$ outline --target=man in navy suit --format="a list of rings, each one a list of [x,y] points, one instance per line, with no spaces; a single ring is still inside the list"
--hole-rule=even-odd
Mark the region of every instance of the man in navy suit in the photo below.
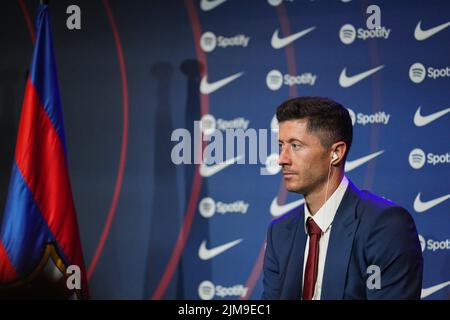
[[[343,299],[420,299],[423,268],[423,260],[415,224],[408,211],[390,201],[366,191],[360,190],[344,176],[345,161],[352,142],[352,123],[347,109],[333,100],[319,97],[302,97],[289,100],[278,107],[276,115],[279,123],[279,160],[287,190],[304,195],[305,204],[272,222],[268,230],[264,262],[263,299],[302,299],[306,300]]]

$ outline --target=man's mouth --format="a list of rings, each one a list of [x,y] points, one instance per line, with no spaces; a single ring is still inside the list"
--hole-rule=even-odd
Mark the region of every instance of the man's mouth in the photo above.
[[[295,172],[289,171],[283,171],[283,176],[286,177],[290,177],[296,174]]]

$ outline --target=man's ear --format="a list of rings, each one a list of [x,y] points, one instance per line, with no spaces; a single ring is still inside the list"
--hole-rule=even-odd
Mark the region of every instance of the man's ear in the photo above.
[[[342,162],[346,153],[347,149],[346,143],[343,141],[339,141],[335,143],[331,146],[332,153],[331,151],[331,156],[332,158],[335,153],[334,160],[331,161],[333,165],[337,165]]]

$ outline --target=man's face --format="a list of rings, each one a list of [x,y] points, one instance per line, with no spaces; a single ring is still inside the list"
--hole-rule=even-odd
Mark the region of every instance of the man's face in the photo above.
[[[326,181],[331,157],[331,152],[325,149],[316,135],[307,131],[307,119],[298,119],[281,122],[279,126],[279,143],[280,147],[279,164],[282,168],[285,184],[288,190],[294,192],[306,195],[310,193]]]

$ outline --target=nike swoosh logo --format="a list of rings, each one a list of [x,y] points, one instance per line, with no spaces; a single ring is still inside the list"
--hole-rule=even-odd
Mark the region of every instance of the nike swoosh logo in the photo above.
[[[200,259],[204,260],[208,260],[213,258],[218,255],[235,246],[240,243],[243,239],[239,239],[232,241],[222,245],[216,247],[211,249],[206,248],[206,240],[203,241],[200,246],[198,252]]]
[[[279,49],[284,47],[314,30],[316,27],[314,26],[291,35],[284,38],[280,38],[279,35],[279,30],[277,29],[273,34],[271,40],[271,44],[274,49]]]
[[[243,72],[240,72],[220,80],[212,83],[208,83],[207,76],[207,75],[204,76],[201,81],[200,88],[201,93],[207,95],[212,93],[217,90],[221,88],[238,78],[243,75]]]
[[[421,193],[419,192],[415,199],[414,204],[414,210],[419,213],[424,212],[441,203],[445,201],[450,198],[450,194],[445,195],[441,197],[428,201],[424,202],[420,199]]]
[[[345,172],[348,172],[355,169],[356,168],[367,162],[381,154],[384,153],[384,149],[380,151],[376,152],[360,158],[350,161],[346,161],[345,168]]]
[[[421,292],[421,299],[423,299],[432,294],[444,288],[449,285],[450,285],[450,281],[447,281],[428,288],[423,288]]]
[[[350,77],[346,75],[346,68],[343,69],[340,75],[339,79],[339,83],[342,87],[346,88],[352,86],[357,83],[370,76],[385,67],[383,66],[385,65],[381,65],[377,67]]]
[[[275,197],[272,202],[270,208],[271,215],[274,217],[278,217],[303,204],[304,202],[304,198],[284,205],[279,205],[277,201],[277,197]],[[384,150],[379,151],[360,158],[352,161],[347,161],[345,165],[345,172],[350,171],[358,167],[376,157],[384,152]]]
[[[242,156],[237,156],[239,157],[232,158],[225,161],[225,162],[209,166],[204,163],[200,164],[199,172],[202,177],[209,177],[213,175],[231,165],[242,158]]]
[[[213,9],[227,1],[228,0],[202,0],[200,4],[201,9],[204,11],[209,11]]]
[[[431,114],[426,116],[422,116],[421,113],[421,106],[419,106],[414,116],[414,124],[419,127],[424,126],[436,120],[441,117],[450,112],[450,108],[447,108],[437,112]]]
[[[415,29],[414,35],[416,40],[421,41],[425,40],[439,32],[450,26],[450,21],[424,31],[421,27],[421,21],[419,21]]]
[[[289,203],[290,204],[279,205],[277,201],[277,197],[275,197],[272,202],[270,208],[270,212],[273,217],[277,217],[282,215],[286,213],[303,204],[306,200],[302,199]]]

